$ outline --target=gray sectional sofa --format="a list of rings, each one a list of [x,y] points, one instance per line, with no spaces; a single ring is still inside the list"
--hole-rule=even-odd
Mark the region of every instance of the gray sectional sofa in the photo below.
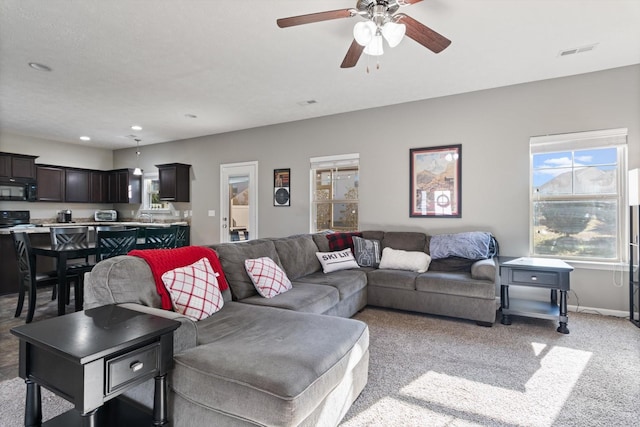
[[[224,307],[207,318],[196,322],[173,312],[162,310],[151,271],[144,260],[130,256],[115,257],[98,263],[85,279],[85,309],[107,304],[122,304],[126,307],[176,319],[183,323],[174,336],[174,368],[170,374],[169,416],[173,426],[211,425],[220,426],[274,425],[281,426],[313,425],[333,426],[338,424],[367,382],[369,356],[367,324],[349,318],[368,304],[473,320],[488,326],[495,321],[496,267],[492,259],[477,261],[452,258],[433,261],[427,273],[361,267],[324,274],[315,252],[330,252],[326,236],[322,234],[307,234],[283,238],[220,244],[211,246],[217,253],[230,289],[224,292]],[[285,271],[292,284],[291,289],[270,299],[259,296],[244,268],[244,259],[270,257]],[[365,231],[362,238],[379,240],[382,246],[411,251],[429,252],[429,236],[422,233]],[[136,388],[127,396],[151,408],[152,385],[151,381]]]

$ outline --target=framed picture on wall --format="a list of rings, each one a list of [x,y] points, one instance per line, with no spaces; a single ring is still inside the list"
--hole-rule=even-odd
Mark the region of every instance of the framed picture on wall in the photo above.
[[[410,149],[410,217],[461,218],[461,144],[454,145],[430,147]]]
[[[290,169],[274,169],[274,206],[290,206]]]

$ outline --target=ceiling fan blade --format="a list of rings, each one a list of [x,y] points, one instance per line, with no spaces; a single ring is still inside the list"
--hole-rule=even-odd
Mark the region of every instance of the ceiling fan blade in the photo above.
[[[353,9],[342,9],[338,10],[328,11],[309,14],[285,18],[277,19],[277,23],[278,27],[283,28],[305,24],[335,19],[346,18],[354,16],[357,12]]]
[[[451,44],[451,41],[438,33],[405,14],[401,13],[393,16],[395,23],[403,23],[406,27],[406,31],[405,35],[426,47],[435,53],[439,53]]]
[[[343,68],[349,68],[354,67],[357,63],[365,47],[358,44],[354,39],[346,54],[340,67]]]
[[[411,5],[422,1],[424,0],[398,0],[396,1],[399,6],[406,6]]]

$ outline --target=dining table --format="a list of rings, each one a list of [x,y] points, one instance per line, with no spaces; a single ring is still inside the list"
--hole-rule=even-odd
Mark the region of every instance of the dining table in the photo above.
[[[58,301],[57,308],[58,316],[66,314],[66,304],[68,288],[67,283],[67,262],[69,259],[82,258],[95,254],[97,249],[95,242],[84,242],[82,243],[44,244],[36,244],[32,246],[32,250],[33,254],[47,257],[55,258],[58,281],[57,285]],[[78,295],[75,295],[75,311],[82,311],[83,301],[83,293],[82,286],[79,286],[79,290]]]

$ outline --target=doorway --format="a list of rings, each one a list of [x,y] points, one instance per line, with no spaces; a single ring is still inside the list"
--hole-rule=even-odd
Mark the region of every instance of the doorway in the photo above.
[[[220,238],[221,243],[256,239],[258,235],[257,206],[257,181],[258,161],[227,164],[221,165],[221,186],[220,191],[221,195]]]

